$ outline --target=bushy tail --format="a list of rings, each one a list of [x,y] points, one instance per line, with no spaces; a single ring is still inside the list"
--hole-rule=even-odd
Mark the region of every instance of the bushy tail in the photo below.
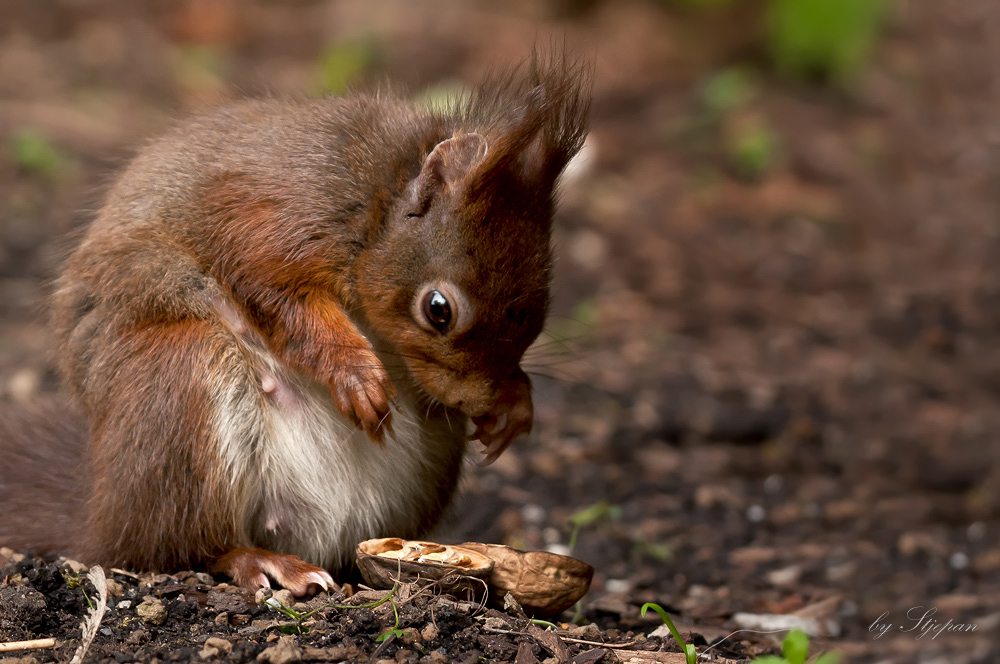
[[[17,550],[30,550],[38,554],[72,553],[77,547],[82,529],[88,473],[85,460],[86,424],[82,413],[65,402],[53,402],[29,407],[9,404],[0,405],[0,545]]]

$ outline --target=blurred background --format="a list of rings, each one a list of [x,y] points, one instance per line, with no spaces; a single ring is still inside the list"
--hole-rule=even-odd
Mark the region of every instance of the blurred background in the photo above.
[[[459,94],[492,66],[522,62],[534,45],[565,44],[595,67],[593,130],[583,152],[564,179],[556,235],[558,261],[551,323],[527,361],[536,378],[536,432],[487,469],[470,468],[463,493],[437,536],[443,541],[470,539],[570,551],[599,570],[583,614],[604,627],[650,631],[656,622],[638,617],[642,601],[657,601],[708,640],[742,625],[736,614],[798,613],[819,618],[819,631],[855,662],[997,662],[1000,590],[1000,3],[964,0],[494,0],[408,2],[401,0],[0,0],[0,401],[30,401],[58,389],[45,326],[44,297],[75,232],[93,216],[104,188],[139,145],[183,116],[244,96],[343,93],[353,81],[395,81],[429,104]],[[977,625],[977,631],[917,640],[911,632],[873,639],[868,627],[885,612],[900,625],[913,606],[937,607],[936,618]],[[755,636],[732,639],[752,650]]]

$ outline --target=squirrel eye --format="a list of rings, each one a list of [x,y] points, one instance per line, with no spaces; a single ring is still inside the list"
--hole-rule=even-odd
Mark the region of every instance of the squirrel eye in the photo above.
[[[451,321],[452,315],[451,306],[448,301],[440,291],[435,290],[431,290],[424,296],[422,304],[422,312],[426,319],[434,328],[443,333],[446,329]]]

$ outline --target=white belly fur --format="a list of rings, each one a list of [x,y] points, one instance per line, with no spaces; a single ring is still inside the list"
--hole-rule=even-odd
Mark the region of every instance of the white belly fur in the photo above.
[[[259,345],[245,343],[245,337],[233,347],[235,357],[228,358],[244,366],[242,377],[219,391],[215,410],[221,436],[219,450],[234,490],[240,498],[235,519],[248,544],[290,554],[326,568],[338,568],[352,559],[357,542],[373,537],[403,534],[422,529],[414,522],[425,511],[428,500],[438,500],[427,479],[449,471],[427,451],[428,444],[452,446],[458,458],[465,452],[462,440],[430,441],[423,435],[422,415],[411,397],[401,393],[393,400],[392,435],[387,437],[384,450],[337,412],[327,387],[292,371]],[[267,393],[262,388],[262,379],[267,387],[277,386]]]

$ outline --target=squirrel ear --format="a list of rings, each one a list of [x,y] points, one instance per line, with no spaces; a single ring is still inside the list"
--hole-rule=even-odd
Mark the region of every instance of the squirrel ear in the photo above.
[[[435,195],[445,190],[454,191],[484,158],[487,152],[487,140],[479,133],[469,133],[456,136],[438,143],[425,160],[420,173],[414,182],[414,202],[416,211],[412,214],[419,215],[424,213]]]

